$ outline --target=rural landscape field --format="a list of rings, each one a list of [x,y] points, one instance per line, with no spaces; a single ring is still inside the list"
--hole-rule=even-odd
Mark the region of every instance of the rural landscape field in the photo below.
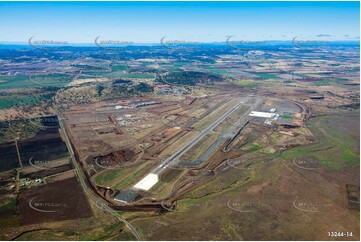
[[[133,241],[137,240],[164,241],[204,240],[246,241],[360,241],[360,77],[359,2],[104,2],[0,2],[0,29],[3,34],[0,44],[0,240],[40,241],[97,240]],[[12,23],[9,18],[14,14],[20,17]]]

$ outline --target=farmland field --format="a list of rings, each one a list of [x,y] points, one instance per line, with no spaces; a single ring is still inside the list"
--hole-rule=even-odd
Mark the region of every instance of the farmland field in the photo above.
[[[38,104],[46,100],[48,100],[49,99],[44,97],[38,96],[29,96],[27,97],[14,97],[0,98],[0,109],[5,109],[13,107],[18,107],[26,105],[33,105]]]
[[[256,73],[256,75],[264,79],[279,79],[279,78],[278,76],[274,74],[264,73]]]
[[[72,79],[73,79],[71,75],[63,74],[49,74],[47,75],[43,75],[21,76],[0,76],[0,89],[15,89],[30,88],[53,87],[60,87],[64,86],[72,81]]]

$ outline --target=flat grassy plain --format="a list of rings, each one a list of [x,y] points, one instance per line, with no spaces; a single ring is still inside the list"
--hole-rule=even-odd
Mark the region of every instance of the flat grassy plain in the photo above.
[[[258,87],[260,83],[253,80],[239,80],[235,81],[235,84],[249,88],[254,88]]]
[[[37,88],[46,88],[63,87],[72,81],[73,79],[72,75],[62,74],[50,74],[46,75],[22,76],[0,76],[0,90],[15,90]],[[33,92],[29,92],[29,94],[22,94],[20,95],[12,93],[7,96],[2,96],[0,99],[0,109],[5,109],[15,107],[19,107],[27,105],[34,105],[39,104],[45,101],[49,101],[52,96],[49,91],[47,95],[34,95]]]
[[[12,89],[21,88],[32,87],[36,84],[30,82],[28,79],[28,76],[0,76],[0,89]]]
[[[48,99],[38,96],[30,96],[26,97],[12,97],[0,98],[0,109],[5,109],[13,107],[18,107],[26,105],[32,105],[42,103],[40,102],[44,101]]]
[[[63,74],[49,74],[47,75],[22,76],[0,76],[0,89],[8,90],[9,89],[17,89],[30,88],[53,87],[62,87],[71,82],[73,78],[72,77],[71,75]]]
[[[292,149],[283,153],[282,157],[288,158],[293,157],[300,157],[311,156],[320,162],[323,166],[338,170],[354,166],[359,164],[360,157],[359,150],[360,139],[359,134],[359,117],[357,112],[350,112],[346,113],[334,114],[332,115],[312,118],[308,125],[310,129],[320,142],[316,144]]]
[[[142,175],[146,174],[147,169],[149,168],[151,164],[149,163],[145,163],[145,164],[134,166],[128,166],[123,168],[117,169],[110,169],[100,174],[95,178],[95,182],[100,185],[104,186],[111,187],[114,189],[124,189],[129,187],[135,183],[139,181],[142,176]]]
[[[219,75],[226,75],[230,73],[226,70],[218,68],[214,66],[203,66],[201,67],[212,74]]]

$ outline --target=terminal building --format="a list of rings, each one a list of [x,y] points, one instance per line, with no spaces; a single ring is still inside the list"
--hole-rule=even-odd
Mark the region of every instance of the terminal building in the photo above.
[[[116,196],[114,198],[115,201],[120,202],[126,204],[128,204],[133,201],[138,197],[138,192],[136,190],[128,189],[129,190],[122,191]]]
[[[264,112],[252,111],[249,116],[254,117],[264,118],[268,119],[272,119],[276,120],[278,119],[280,115],[274,112]]]

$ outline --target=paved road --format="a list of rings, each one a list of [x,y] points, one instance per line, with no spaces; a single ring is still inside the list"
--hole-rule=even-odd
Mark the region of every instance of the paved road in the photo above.
[[[192,140],[170,157],[164,161],[161,165],[154,169],[151,173],[159,175],[159,174],[167,168],[170,164],[173,165],[177,163],[178,162],[178,158],[181,156],[193,146],[201,140],[208,132],[212,130],[217,126],[235,111],[246,102],[249,98],[247,97],[242,99],[239,103],[234,106],[209,126],[200,133]]]
[[[113,209],[106,204],[94,194],[92,190],[88,188],[87,184],[85,181],[85,175],[82,169],[75,159],[74,153],[70,142],[65,128],[64,126],[63,119],[58,116],[60,115],[57,115],[59,121],[60,129],[63,134],[63,136],[65,139],[66,144],[70,153],[72,162],[75,168],[82,186],[84,190],[88,193],[93,200],[101,206],[104,210],[109,212],[126,225],[137,239],[137,240],[141,241],[141,238],[133,226],[119,215],[116,210]]]

